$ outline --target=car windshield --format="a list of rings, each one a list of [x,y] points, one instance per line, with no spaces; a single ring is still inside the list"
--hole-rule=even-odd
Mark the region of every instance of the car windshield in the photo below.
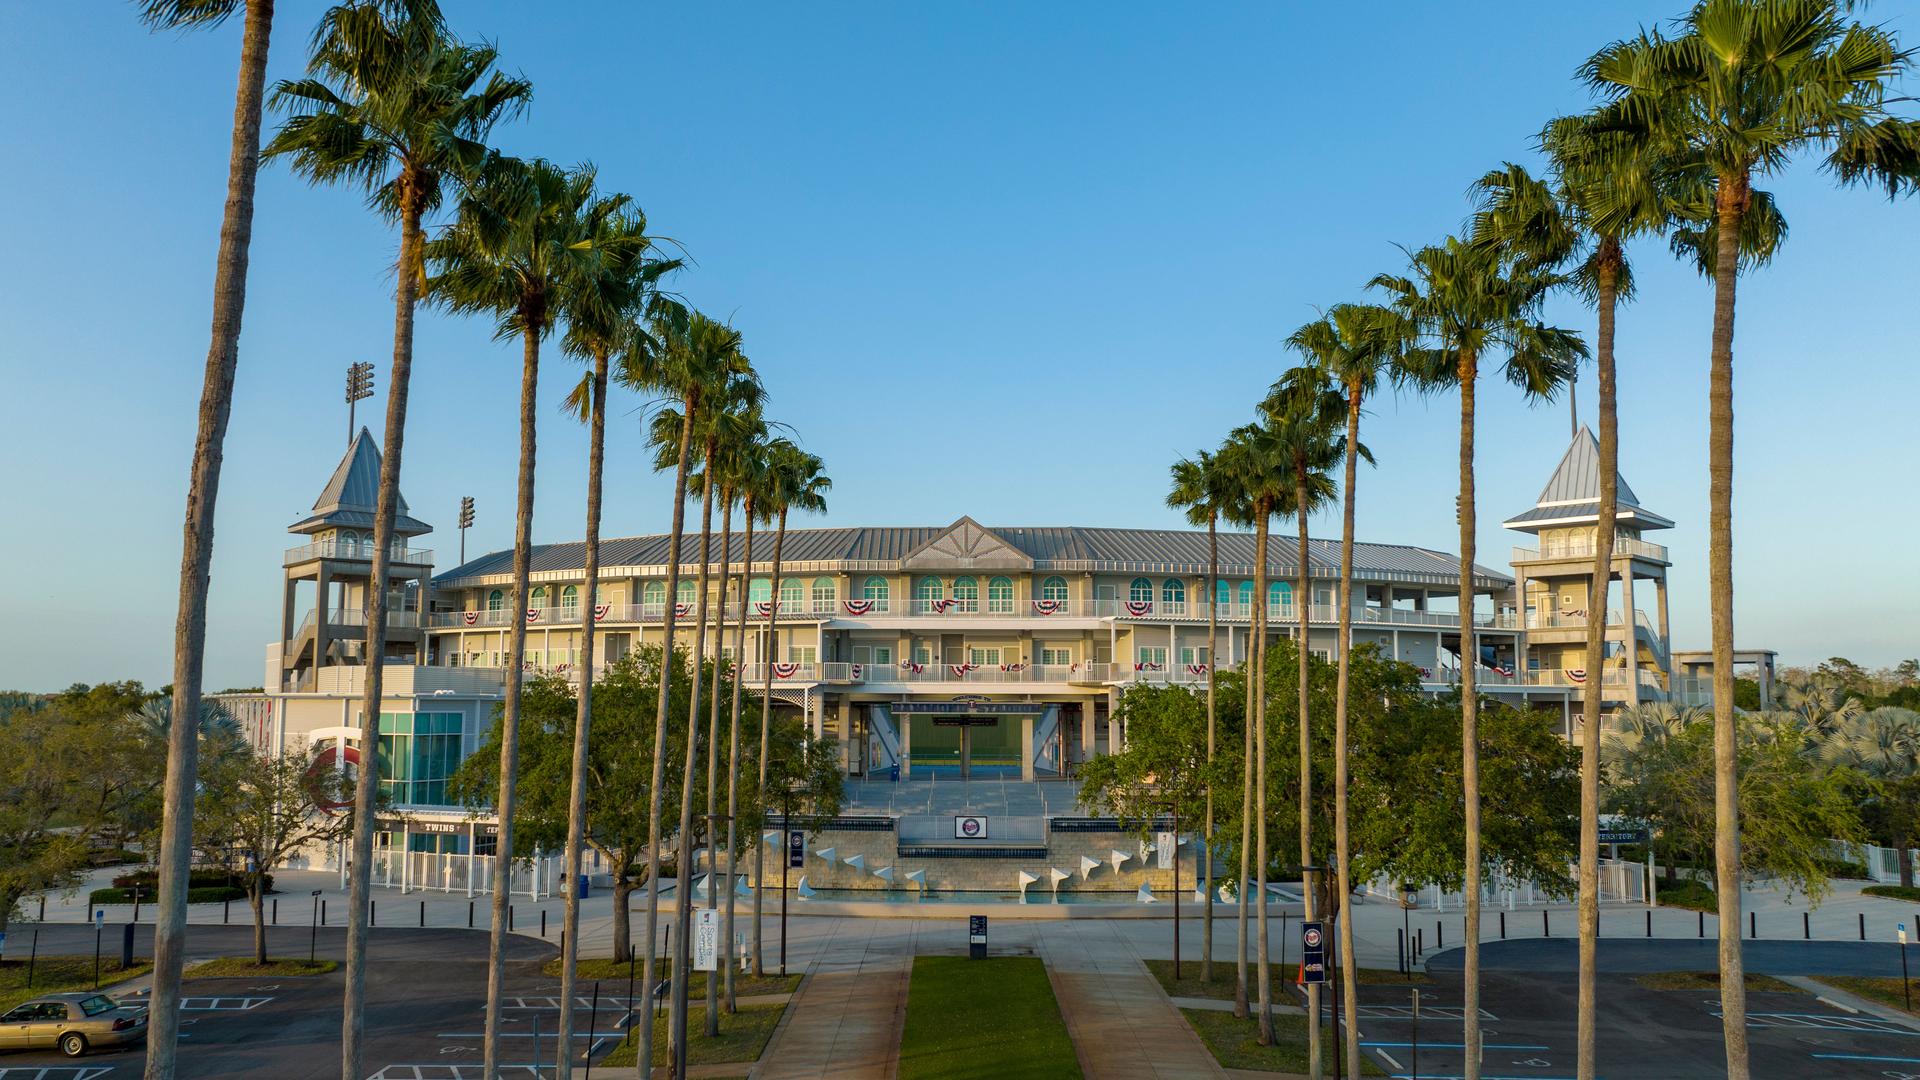
[[[81,1009],[85,1015],[91,1017],[107,1011],[111,1011],[119,1007],[112,1000],[103,995],[97,995],[82,1000],[79,1004]]]

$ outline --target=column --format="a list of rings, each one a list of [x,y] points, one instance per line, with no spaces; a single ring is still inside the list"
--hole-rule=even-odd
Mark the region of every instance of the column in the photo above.
[[[1089,761],[1094,757],[1096,741],[1096,726],[1094,703],[1093,699],[1087,698],[1078,711],[1081,748],[1081,761]]]
[[[401,894],[406,895],[410,890],[410,819],[402,817],[402,836],[401,853],[402,869]]]
[[[327,632],[327,611],[331,581],[326,562],[322,561],[317,572],[315,596],[315,629],[312,671],[314,681],[310,689],[317,691],[319,673],[324,661],[328,641]]]
[[[851,770],[853,752],[852,723],[852,706],[849,696],[840,694],[837,722],[837,735],[840,741],[839,753],[840,767],[843,775]]]
[[[893,719],[897,722],[900,745],[900,775],[903,780],[911,777],[911,734],[912,714],[893,713]]]
[[[1623,595],[1622,617],[1626,654],[1626,673],[1627,687],[1625,700],[1628,705],[1637,704],[1640,700],[1637,675],[1638,662],[1637,655],[1637,634],[1635,616],[1633,584],[1634,576],[1632,558],[1627,558],[1622,567]]]
[[[1034,719],[1031,713],[1021,715],[1021,780],[1026,781],[1033,781],[1035,777],[1033,754],[1033,737]]]

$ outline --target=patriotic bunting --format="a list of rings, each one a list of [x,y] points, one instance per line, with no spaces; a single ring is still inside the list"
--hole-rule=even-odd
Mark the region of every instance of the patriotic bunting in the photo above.
[[[541,616],[541,609],[532,608],[528,608],[526,612],[526,621],[530,623],[538,622]]]
[[[1125,609],[1128,614],[1135,617],[1145,616],[1152,611],[1152,600],[1140,601],[1131,599],[1124,602]]]
[[[1026,670],[1030,665],[1026,663],[1015,663],[1011,664],[1003,664],[999,666],[1000,671],[1012,673]]]
[[[843,606],[850,615],[862,616],[874,611],[875,601],[871,599],[863,599],[857,600],[850,599],[843,601]]]
[[[940,614],[944,614],[957,602],[952,599],[934,599],[930,603],[935,612]]]
[[[1563,669],[1566,676],[1570,681],[1576,684],[1583,684],[1586,680],[1586,670],[1583,668],[1567,668]]]
[[[693,604],[686,602],[675,602],[674,607],[674,613],[676,618],[682,618],[687,616],[692,612]]]
[[[1065,602],[1057,599],[1037,599],[1032,601],[1032,606],[1035,613],[1044,616],[1048,616],[1061,612],[1065,607]]]
[[[971,663],[965,663],[961,664],[954,664],[948,665],[951,674],[956,678],[963,678],[978,666]]]
[[[1198,664],[1190,664],[1185,664],[1185,669],[1188,675],[1197,676],[1205,675],[1209,669],[1209,665],[1204,663]]]
[[[775,677],[783,680],[793,678],[799,671],[801,666],[797,663],[783,663],[777,662],[772,665],[772,671]]]
[[[863,680],[864,665],[858,664],[852,664],[850,667],[850,675],[853,680],[858,681]]]
[[[1136,662],[1133,667],[1135,672],[1154,672],[1163,670],[1162,664],[1151,662]]]
[[[477,611],[467,611],[462,613],[462,617],[465,624],[470,626],[475,625],[478,621],[480,613]]]
[[[773,610],[773,603],[770,601],[756,601],[754,606],[758,615],[765,616],[770,615]]]
[[[611,608],[611,604],[602,603],[594,606],[594,618],[596,622],[600,621],[605,619],[609,613]]]
[[[902,660],[899,665],[901,669],[905,670],[912,674],[920,674],[925,672],[925,665],[909,660]]]
[[[1421,677],[1428,680],[1433,679],[1433,670],[1428,667],[1418,667],[1417,670]]]

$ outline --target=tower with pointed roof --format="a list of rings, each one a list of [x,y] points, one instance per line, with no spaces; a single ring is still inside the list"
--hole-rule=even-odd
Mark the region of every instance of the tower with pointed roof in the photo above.
[[[1675,523],[1643,506],[1627,481],[1616,474],[1617,501],[1612,566],[1607,599],[1606,658],[1602,672],[1585,671],[1586,633],[1593,604],[1592,577],[1594,550],[1599,528],[1600,454],[1594,434],[1582,425],[1533,507],[1504,521],[1504,527],[1538,537],[1539,548],[1514,548],[1512,559],[1525,627],[1523,664],[1536,684],[1577,686],[1581,694],[1599,692],[1607,709],[1664,699],[1671,686],[1667,575],[1670,564],[1667,547],[1643,539],[1647,532],[1672,528]],[[1638,605],[1652,600],[1652,615]]]
[[[366,616],[381,456],[370,432],[362,426],[306,516],[288,527],[290,532],[305,537],[307,542],[286,552],[283,562],[283,606],[280,662],[282,691],[315,692],[325,667],[366,664]],[[433,553],[408,546],[411,539],[432,531],[430,525],[410,516],[404,496],[398,499],[388,576],[386,662],[418,665],[427,662],[427,639],[422,612],[429,609]]]

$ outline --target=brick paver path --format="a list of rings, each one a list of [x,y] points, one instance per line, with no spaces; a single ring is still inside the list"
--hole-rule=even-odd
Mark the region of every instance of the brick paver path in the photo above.
[[[840,921],[806,982],[788,1005],[788,1016],[753,1076],[767,1080],[891,1080],[896,1074],[913,952],[914,922],[889,920]]]
[[[1065,1021],[1073,1038],[1086,1076],[1093,1080],[1222,1080],[1226,1075],[1131,948],[1108,920],[1065,923],[1039,937]]]

